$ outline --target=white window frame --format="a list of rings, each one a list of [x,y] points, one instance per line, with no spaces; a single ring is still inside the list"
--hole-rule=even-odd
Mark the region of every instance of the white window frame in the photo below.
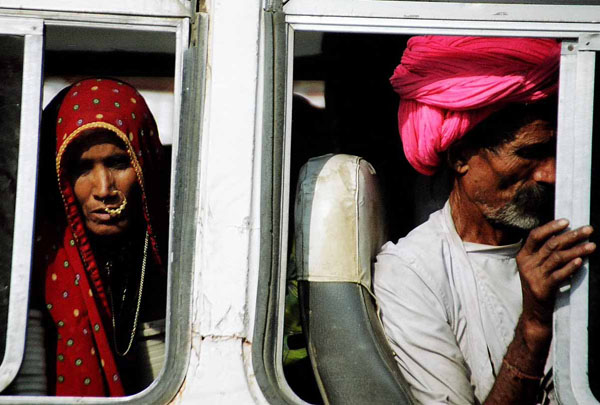
[[[594,76],[596,53],[600,48],[600,43],[595,35],[583,35],[576,41],[563,43],[559,107],[563,109],[558,125],[556,201],[556,218],[564,217],[569,219],[571,229],[590,223],[590,205],[594,88]],[[589,290],[589,264],[587,258],[582,268],[561,289],[558,295],[554,315],[554,342],[553,346],[555,386],[561,403],[570,404],[595,404],[600,403],[590,390],[588,375],[588,312]]]
[[[170,205],[165,357],[164,366],[156,380],[145,390],[130,396],[115,398],[39,397],[13,396],[0,393],[0,404],[106,404],[123,403],[140,404],[169,402],[178,390],[185,376],[191,345],[191,287],[193,252],[185,247],[193,244],[194,233],[187,229],[195,223],[196,209],[196,175],[193,168],[197,166],[198,150],[189,146],[197,143],[198,133],[191,122],[197,123],[199,110],[190,104],[202,99],[201,94],[190,94],[189,89],[198,89],[203,93],[203,87],[192,81],[203,68],[203,57],[198,51],[187,64],[194,70],[188,73],[187,86],[183,87],[184,53],[189,52],[190,18],[127,16],[110,14],[102,15],[93,14],[20,11],[31,18],[17,18],[13,10],[0,8],[0,34],[26,35],[21,123],[13,261],[18,263],[18,269],[13,265],[8,316],[8,335],[5,361],[0,369],[0,392],[9,385],[18,372],[24,352],[27,309],[29,290],[29,276],[31,267],[35,192],[37,166],[25,162],[37,161],[42,85],[44,25],[74,26],[84,28],[110,28],[125,30],[170,32],[175,34],[174,100]],[[206,35],[207,18],[197,19],[199,26],[195,49],[201,47]],[[187,3],[188,0],[161,2],[150,0],[146,3],[163,4]],[[184,106],[188,114],[185,118],[180,115]],[[133,6],[133,2],[124,1],[124,5]],[[135,2],[136,10],[141,7],[139,2]],[[113,6],[120,1],[109,1]],[[60,5],[72,2],[64,1]]]
[[[40,0],[2,0],[2,8],[13,9],[21,13],[26,10],[86,13],[98,13],[146,16],[181,17],[192,17],[196,4],[196,0],[117,0],[87,1],[83,2],[76,0],[55,0],[51,2]]]
[[[24,351],[27,316],[27,309],[32,251],[34,218],[35,188],[37,173],[37,159],[41,96],[43,29],[42,21],[17,18],[0,18],[0,35],[24,36],[23,68],[18,160],[17,167],[17,185],[15,207],[12,257],[5,353],[0,369],[0,391],[4,390],[16,375],[20,367]]]
[[[277,251],[272,253],[276,259],[272,268],[266,263],[261,271],[272,271],[278,295],[274,313],[276,337],[267,338],[273,352],[272,358],[281,360],[282,348],[288,248],[288,223],[290,194],[296,185],[290,184],[291,118],[294,48],[295,31],[306,31],[414,35],[424,34],[559,38],[566,43],[561,60],[561,92],[559,106],[556,216],[570,218],[572,228],[589,222],[589,196],[592,111],[594,65],[590,55],[598,42],[593,34],[600,32],[600,6],[565,5],[454,3],[435,2],[336,0],[289,0],[280,8],[286,37],[284,49],[276,43],[272,45],[280,64],[287,65],[283,111],[277,119],[285,120],[284,130],[266,137],[268,139],[282,137],[281,148],[282,152],[280,198],[280,217],[271,225],[278,229]],[[555,342],[553,351],[557,390],[563,404],[598,403],[589,390],[587,379],[587,263],[574,279],[570,292],[559,296],[555,314]],[[285,380],[282,362],[276,360],[272,371],[275,379],[279,395],[270,397],[285,403],[306,404],[291,389]],[[277,1],[264,3],[269,10],[277,9]],[[279,97],[275,95],[265,97],[268,103]]]

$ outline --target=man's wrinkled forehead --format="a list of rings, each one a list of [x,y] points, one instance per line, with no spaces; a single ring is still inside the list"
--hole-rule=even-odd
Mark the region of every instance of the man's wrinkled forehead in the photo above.
[[[478,125],[461,140],[466,147],[473,149],[487,149],[494,150],[506,144],[511,143],[519,138],[523,142],[531,141],[530,137],[522,137],[527,133],[540,135],[540,131],[556,133],[557,117],[557,100],[555,96],[543,101],[529,104],[519,103],[509,104],[493,114]]]

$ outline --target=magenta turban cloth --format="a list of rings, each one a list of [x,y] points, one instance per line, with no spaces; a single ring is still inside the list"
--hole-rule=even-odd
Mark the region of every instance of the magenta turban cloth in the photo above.
[[[560,55],[560,43],[551,39],[430,36],[410,38],[401,61],[389,81],[401,98],[398,114],[399,128],[406,157],[413,167],[422,174],[432,175],[440,164],[440,154],[482,120],[508,103],[519,102],[523,103],[541,100],[555,93],[558,87],[558,71]]]

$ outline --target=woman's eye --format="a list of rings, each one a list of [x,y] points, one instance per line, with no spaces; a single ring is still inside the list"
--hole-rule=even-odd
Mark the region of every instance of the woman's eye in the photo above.
[[[74,179],[76,179],[87,173],[91,171],[93,165],[91,162],[85,161],[79,161],[71,168],[70,172]]]
[[[106,166],[110,168],[120,170],[124,170],[130,167],[130,162],[128,156],[116,156],[109,158],[105,163]]]

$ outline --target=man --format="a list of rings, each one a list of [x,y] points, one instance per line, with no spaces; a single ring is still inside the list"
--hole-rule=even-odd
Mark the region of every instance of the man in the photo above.
[[[374,276],[374,286],[385,330],[414,396],[421,403],[443,403],[530,404],[549,401],[540,385],[549,386],[545,371],[552,335],[552,314],[556,290],[582,265],[584,257],[594,251],[596,245],[585,242],[593,230],[588,226],[569,231],[567,219],[551,220],[555,171],[555,96],[560,45],[552,40],[461,37],[417,37],[411,39],[391,82],[401,97],[399,124],[405,152],[410,163],[423,174],[433,174],[445,157],[452,175],[452,189],[446,206],[396,244],[387,243],[377,259]]]

